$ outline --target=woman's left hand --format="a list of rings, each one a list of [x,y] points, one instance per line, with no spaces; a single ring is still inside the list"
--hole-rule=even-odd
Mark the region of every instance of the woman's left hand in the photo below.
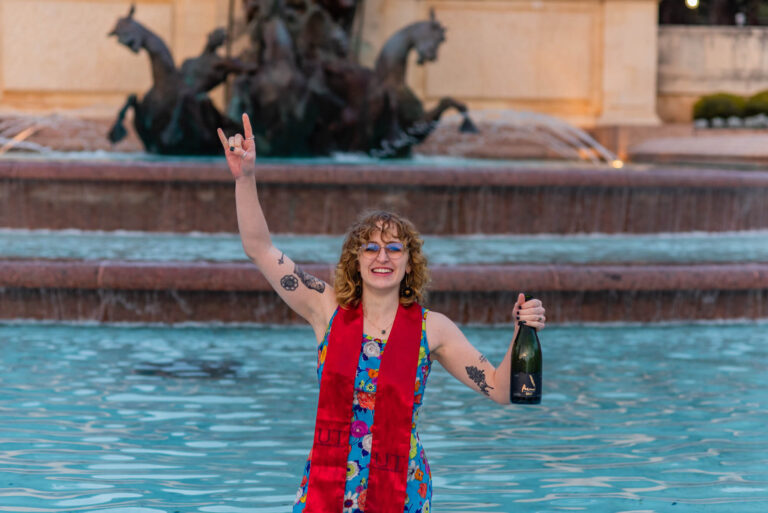
[[[540,300],[534,298],[526,301],[524,293],[520,293],[516,302],[513,308],[513,312],[516,323],[522,321],[527,325],[539,330],[544,328],[546,320],[545,309]]]

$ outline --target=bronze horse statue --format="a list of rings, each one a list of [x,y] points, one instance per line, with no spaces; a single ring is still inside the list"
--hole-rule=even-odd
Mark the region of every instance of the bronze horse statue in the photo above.
[[[431,10],[429,20],[411,24],[389,38],[378,56],[373,70],[356,63],[349,57],[351,17],[361,0],[242,0],[250,45],[237,59],[221,58],[216,51],[226,41],[226,33],[221,29],[212,32],[201,56],[185,61],[180,70],[176,68],[170,52],[162,40],[134,19],[134,6],[126,17],[120,19],[111,34],[134,52],[147,50],[152,64],[153,86],[139,102],[135,94],[129,97],[108,137],[115,143],[127,135],[123,123],[127,109],[133,108],[136,131],[149,152],[165,154],[217,154],[221,147],[215,129],[237,130],[241,113],[247,112],[252,120],[256,149],[261,156],[302,156],[325,155],[339,151],[363,152],[380,158],[407,157],[414,146],[429,136],[446,110],[455,108],[464,118],[460,131],[476,132],[465,105],[449,97],[442,98],[434,109],[426,110],[405,81],[409,53],[416,51],[420,65],[436,60],[439,46],[445,41],[445,30]],[[207,96],[208,91],[226,80],[233,73],[235,77],[226,117],[219,112]]]
[[[185,63],[187,78],[175,65],[170,50],[158,36],[134,19],[135,6],[131,6],[128,16],[119,19],[115,27],[108,35],[117,37],[119,42],[135,53],[146,50],[150,57],[153,85],[140,101],[135,94],[129,96],[108,135],[109,140],[116,144],[128,134],[123,124],[128,108],[134,108],[134,126],[147,151],[151,153],[181,155],[214,154],[221,148],[216,132],[217,127],[239,128],[236,123],[221,115],[204,92],[222,81],[236,68],[220,62],[215,63],[213,71],[216,76],[212,78],[201,70],[194,61]],[[216,45],[220,46],[221,33],[211,35],[201,58],[208,62],[212,61],[210,54],[215,52]]]
[[[334,95],[342,100],[343,105],[334,121],[323,125],[323,131],[330,134],[337,151],[365,152],[380,158],[400,158],[409,156],[412,147],[425,139],[434,129],[445,111],[452,108],[457,110],[464,118],[459,130],[468,133],[477,133],[477,129],[469,117],[467,108],[464,104],[449,97],[442,98],[434,109],[425,111],[420,101],[405,81],[408,58],[411,51],[416,51],[419,65],[436,60],[438,47],[445,41],[445,28],[435,19],[434,12],[430,11],[430,20],[412,24],[402,29],[389,38],[378,55],[374,71],[351,63],[345,59],[331,59],[323,63],[326,83]]]
[[[406,83],[406,69],[409,53],[416,50],[418,65],[437,60],[438,47],[445,41],[445,29],[435,18],[434,10],[430,9],[430,20],[408,25],[389,38],[378,55],[375,65],[375,81],[367,99],[370,119],[367,129],[368,138],[366,151],[378,157],[409,157],[411,147],[422,141],[433,131],[444,112],[452,108],[457,110],[464,118],[459,130],[468,133],[478,133],[477,129],[469,117],[466,105],[450,97],[443,97],[433,109],[425,111],[420,100]]]

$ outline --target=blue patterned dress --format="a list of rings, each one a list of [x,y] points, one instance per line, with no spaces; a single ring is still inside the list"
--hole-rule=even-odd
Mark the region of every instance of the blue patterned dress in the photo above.
[[[356,377],[349,443],[350,449],[347,465],[347,477],[343,509],[341,513],[363,513],[365,508],[372,438],[371,431],[374,415],[374,407],[378,373],[381,357],[386,347],[387,341],[363,335],[361,352]],[[429,513],[432,493],[431,475],[430,468],[416,429],[419,411],[432,363],[426,336],[426,318],[428,310],[422,308],[422,332],[420,344],[419,361],[414,388],[414,401],[407,486],[404,513]],[[309,479],[311,452],[306,463],[301,484],[297,492],[292,513],[300,513],[305,509]],[[336,314],[334,312],[323,340],[318,347],[318,382],[320,382],[326,356],[330,327]]]

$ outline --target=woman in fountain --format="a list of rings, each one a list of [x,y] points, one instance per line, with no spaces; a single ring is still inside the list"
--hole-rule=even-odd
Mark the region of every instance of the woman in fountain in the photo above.
[[[429,277],[420,237],[410,222],[392,213],[376,212],[363,217],[346,233],[333,287],[308,274],[274,246],[257,196],[254,142],[249,118],[243,115],[244,133],[228,138],[219,130],[229,168],[234,177],[238,223],[244,249],[287,305],[312,325],[317,341],[320,391],[313,443],[293,509],[293,513],[358,513],[364,510],[385,513],[429,513],[432,490],[430,469],[415,428],[432,360],[436,360],[459,381],[501,405],[509,404],[511,346],[497,369],[470,342],[448,317],[419,306]],[[525,300],[521,293],[512,308],[516,318],[540,330],[545,324],[545,311],[539,299]]]

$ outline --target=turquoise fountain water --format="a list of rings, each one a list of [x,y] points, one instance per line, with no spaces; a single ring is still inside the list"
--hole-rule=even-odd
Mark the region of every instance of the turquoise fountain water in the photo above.
[[[290,511],[310,444],[317,393],[315,340],[309,328],[195,326],[172,327],[0,324],[0,512],[105,513],[279,513]],[[434,477],[433,511],[494,513],[559,511],[626,512],[758,513],[768,510],[768,347],[764,344],[768,324],[739,324],[553,327],[542,333],[545,359],[544,399],[541,407],[498,406],[458,382],[434,364],[419,422],[419,431]],[[497,364],[507,349],[510,328],[468,328],[469,340]]]

